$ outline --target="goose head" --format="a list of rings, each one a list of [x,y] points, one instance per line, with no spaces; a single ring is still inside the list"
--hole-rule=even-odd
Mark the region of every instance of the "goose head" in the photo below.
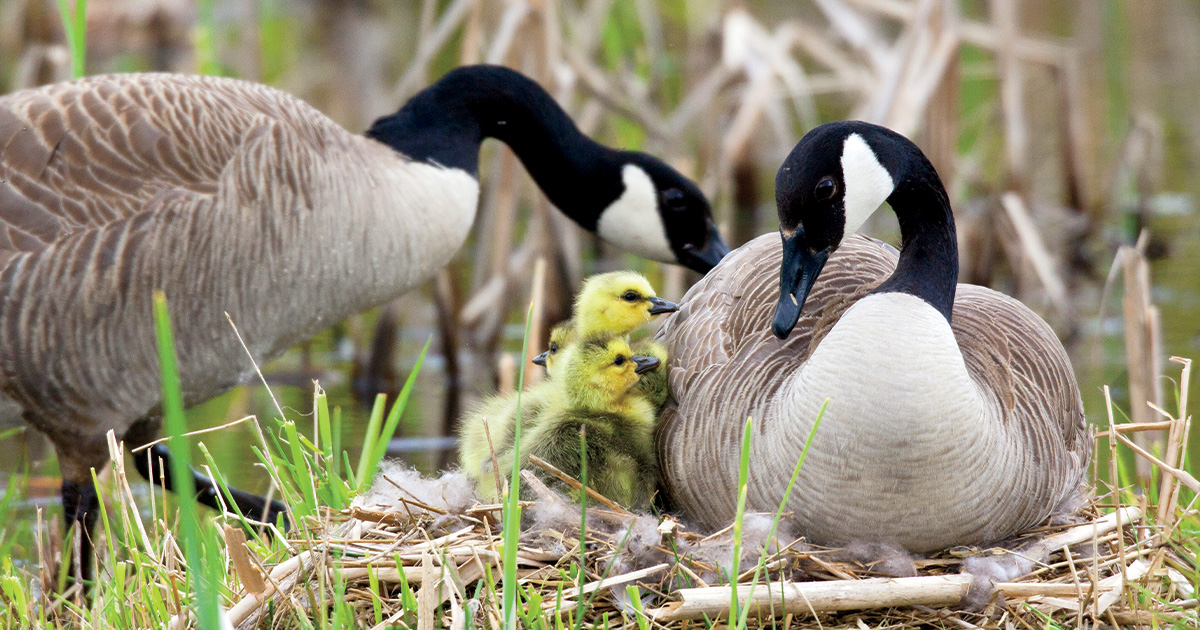
[[[657,357],[635,355],[623,337],[594,337],[583,339],[569,355],[563,368],[564,388],[568,398],[573,405],[589,409],[614,411],[620,408],[624,397],[644,373],[656,369],[661,362]]]
[[[581,336],[610,335],[627,335],[650,321],[654,315],[678,311],[678,305],[658,297],[648,280],[640,273],[628,271],[617,271],[592,276],[585,281],[575,304],[575,329]]]
[[[888,129],[860,121],[844,121],[819,125],[804,136],[785,160],[776,176],[776,196],[783,248],[780,282],[780,296],[772,326],[774,335],[785,340],[798,320],[808,294],[830,255],[874,213],[908,178],[914,152],[927,164],[914,144]]]
[[[645,153],[612,149],[584,136],[560,105],[537,83],[510,68],[489,65],[460,66],[412,98],[397,113],[376,120],[366,134],[413,160],[462,170],[477,178],[480,143],[485,138],[495,138],[509,145],[548,198],[573,221],[621,249],[652,260],[683,265],[703,274],[712,269],[729,250],[716,229],[707,200],[693,182],[659,159]]]
[[[610,198],[597,216],[595,231],[601,238],[624,250],[648,259],[679,264],[701,273],[711,270],[730,250],[716,228],[707,199],[693,182],[659,159],[644,153],[623,151],[617,153],[615,163],[620,185],[610,187]]]
[[[547,374],[553,374],[555,362],[560,353],[565,349],[569,342],[569,338],[571,334],[571,328],[569,324],[564,323],[556,326],[551,330],[549,337],[549,344],[547,349],[533,358],[532,362],[546,369]]]

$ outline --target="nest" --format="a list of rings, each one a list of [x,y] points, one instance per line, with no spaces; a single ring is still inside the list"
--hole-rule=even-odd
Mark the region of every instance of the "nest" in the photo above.
[[[629,513],[592,492],[585,523],[577,505],[527,472],[522,477],[535,500],[522,502],[524,515],[517,557],[523,604],[519,615],[524,625],[573,626],[578,616],[590,627],[672,628],[730,618],[733,599],[750,625],[892,627],[1037,628],[1086,625],[1194,627],[1199,622],[1192,578],[1198,573],[1194,546],[1177,544],[1184,535],[1170,524],[1147,525],[1145,506],[1088,506],[1076,514],[1076,524],[1038,528],[993,549],[961,548],[919,557],[882,545],[856,545],[843,549],[823,549],[780,534],[770,538],[772,515],[746,515],[742,523],[735,586],[730,584],[734,545],[733,527],[703,536],[673,518]],[[364,627],[502,628],[500,506],[477,504],[468,481],[454,472],[433,480],[394,466],[382,472],[371,492],[292,542],[293,556],[262,576],[230,546],[245,591],[228,616],[237,628],[276,627],[289,615],[309,616],[333,594],[352,607]]]

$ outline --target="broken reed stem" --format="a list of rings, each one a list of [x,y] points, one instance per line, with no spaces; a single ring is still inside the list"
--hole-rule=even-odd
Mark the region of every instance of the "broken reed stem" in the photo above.
[[[738,609],[749,608],[754,617],[779,617],[783,615],[909,606],[953,606],[961,601],[974,579],[970,574],[892,578],[847,579],[819,582],[771,582],[765,591],[757,589],[750,595],[745,589],[738,591]],[[650,612],[651,618],[660,622],[728,618],[733,591],[731,585],[679,590],[681,601],[671,603]],[[1058,549],[1088,542],[1141,518],[1142,509],[1129,505],[1090,523],[1074,527],[1060,534],[1048,537],[1038,544],[1048,549]],[[1072,596],[1082,591],[1079,584],[1060,584],[1007,582],[994,585],[997,590],[1009,597],[1054,596]],[[1106,593],[1123,588],[1127,581],[1116,582],[1107,577],[1100,585]]]
[[[1141,424],[1155,421],[1153,410],[1147,406],[1147,402],[1162,407],[1160,319],[1158,309],[1152,302],[1149,264],[1142,250],[1145,240],[1139,237],[1139,247],[1122,247],[1119,254],[1124,282],[1122,305],[1125,332],[1124,336],[1128,370],[1130,419],[1134,423]],[[1152,475],[1148,462],[1137,460],[1136,467],[1139,479],[1148,481]],[[1148,450],[1163,443],[1162,438],[1151,440],[1144,438],[1137,440],[1139,446]]]

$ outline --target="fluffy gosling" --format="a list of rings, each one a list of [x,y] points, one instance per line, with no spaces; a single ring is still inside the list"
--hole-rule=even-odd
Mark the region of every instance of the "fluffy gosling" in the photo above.
[[[634,388],[643,374],[658,368],[660,361],[657,357],[635,355],[623,337],[582,338],[563,360],[561,374],[556,378],[563,395],[539,411],[520,441],[521,456],[536,455],[573,477],[579,478],[581,470],[580,428],[586,428],[588,484],[603,495],[632,509],[645,509],[649,506],[657,485],[657,467],[653,438],[656,408]]]
[[[678,310],[678,305],[657,297],[653,288],[643,275],[631,271],[617,271],[592,276],[586,280],[576,300],[571,319],[555,327],[551,332],[549,349],[536,357],[533,362],[546,368],[549,378],[556,374],[556,366],[579,338],[624,338],[630,333],[649,322],[653,316]],[[506,473],[511,467],[511,452],[514,440],[517,396],[513,393],[490,398],[463,420],[460,427],[459,460],[465,472],[475,480],[481,498],[498,499],[496,470]],[[554,379],[550,378],[522,392],[522,431],[528,431],[547,405],[563,403],[563,389]],[[666,349],[649,341],[636,344],[638,354],[657,357],[661,365],[639,382],[639,389],[656,410],[666,402]]]
[[[554,364],[560,355],[565,354],[576,339],[584,337],[620,336],[625,337],[650,321],[654,315],[677,311],[679,305],[657,297],[653,288],[643,275],[631,271],[618,271],[591,276],[584,284],[576,300],[572,318],[551,330],[549,349],[534,358],[533,362],[546,368],[548,376],[554,376]],[[631,346],[635,354],[658,357],[661,366],[647,374],[639,381],[638,388],[657,410],[665,403],[669,394],[667,382],[667,354],[665,348],[653,341],[640,341]]]

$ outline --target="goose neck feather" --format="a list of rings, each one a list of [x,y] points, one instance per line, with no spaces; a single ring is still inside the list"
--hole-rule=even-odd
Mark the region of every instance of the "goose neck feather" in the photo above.
[[[620,171],[629,156],[597,143],[582,133],[549,93],[532,80],[506,67],[482,65],[457,68],[409,101],[396,114],[378,119],[366,134],[416,161],[431,162],[477,174],[479,148],[485,138],[496,138],[509,146],[550,200],[584,228],[595,232],[602,211],[625,191]]]
[[[905,293],[921,298],[950,322],[957,283],[958,267],[957,241],[954,219],[949,200],[939,177],[924,155],[917,152],[910,160],[909,174],[887,199],[900,224],[902,244],[896,271],[875,290],[880,293],[891,292]]]

